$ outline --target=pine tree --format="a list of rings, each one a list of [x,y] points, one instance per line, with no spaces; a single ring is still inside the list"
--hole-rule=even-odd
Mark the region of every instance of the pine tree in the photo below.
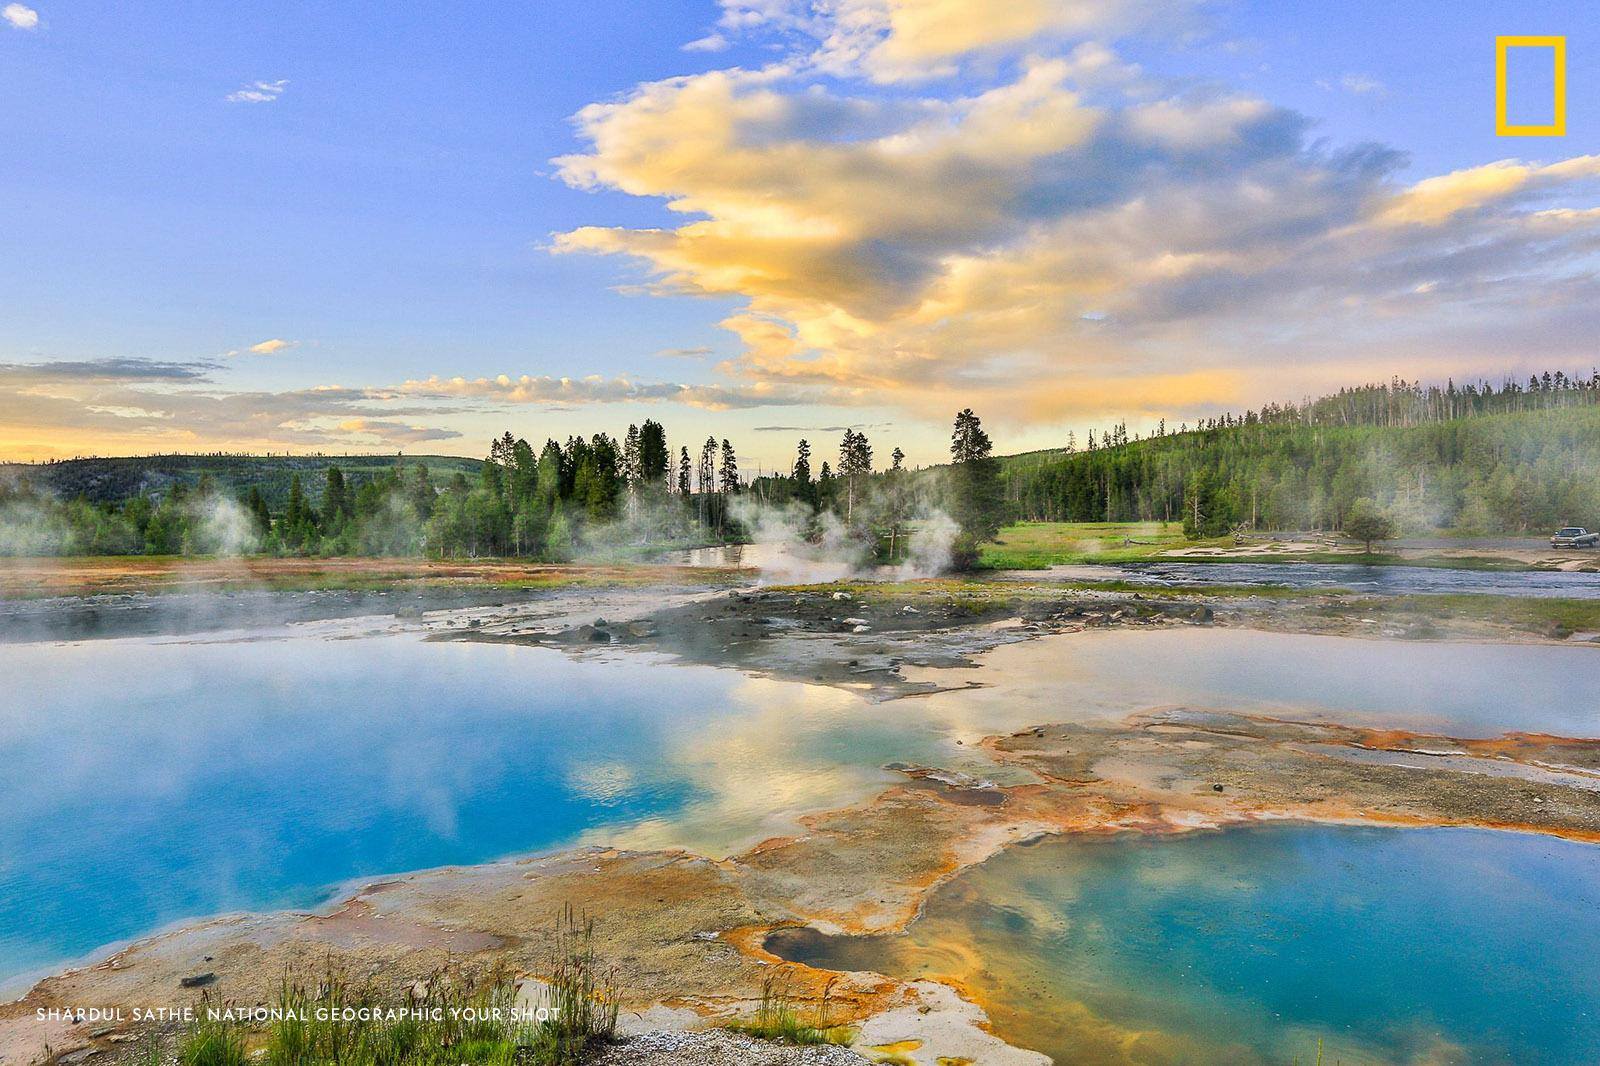
[[[978,545],[994,537],[1000,527],[1003,490],[999,476],[999,465],[992,455],[992,442],[981,426],[981,420],[968,407],[956,416],[951,443],[951,459],[949,509],[960,530],[957,547],[957,562],[969,566],[976,562]]]
[[[337,533],[342,527],[351,510],[344,475],[338,466],[330,466],[327,471],[322,502],[322,520],[325,530],[330,533]]]
[[[802,439],[798,443],[796,460],[792,469],[792,476],[798,487],[808,490],[812,483],[812,477],[810,463],[811,449],[808,440]]]

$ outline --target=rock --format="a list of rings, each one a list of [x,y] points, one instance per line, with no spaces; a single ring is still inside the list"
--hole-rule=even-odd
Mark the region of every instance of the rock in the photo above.
[[[908,604],[901,608],[901,612],[907,614],[915,614],[920,613],[916,607]]]
[[[216,974],[210,971],[198,974],[182,977],[179,985],[184,988],[207,987],[216,981]]]
[[[1209,624],[1214,620],[1214,612],[1211,607],[1204,605],[1200,605],[1190,612],[1189,617],[1191,621]]]
[[[82,1063],[91,1057],[100,1053],[99,1049],[90,1047],[76,1050],[56,1057],[54,1062],[63,1066],[72,1066],[72,1064]]]
[[[647,638],[656,636],[658,632],[656,625],[649,621],[642,620],[628,623],[625,628],[630,635],[636,638]]]
[[[847,601],[851,599],[851,596],[847,593],[840,591],[832,593],[832,599],[836,601]]]
[[[864,1066],[869,1060],[846,1048],[832,1045],[799,1046],[767,1042],[729,1031],[712,1029],[693,1032],[664,1030],[646,1032],[606,1048],[593,1060],[596,1066]]]
[[[851,632],[855,634],[860,634],[872,631],[870,625],[863,623],[854,625]]]
[[[415,606],[405,606],[398,609],[394,612],[394,617],[398,619],[414,619],[421,618],[423,613],[422,608]]]
[[[1221,783],[1217,783],[1212,786],[1213,791],[1220,793],[1224,791],[1224,787]]]

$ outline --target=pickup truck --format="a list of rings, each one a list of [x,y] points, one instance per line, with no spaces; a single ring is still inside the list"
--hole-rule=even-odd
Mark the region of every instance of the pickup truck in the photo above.
[[[1593,548],[1600,544],[1600,532],[1590,532],[1580,527],[1567,527],[1556,532],[1551,539],[1552,548]]]

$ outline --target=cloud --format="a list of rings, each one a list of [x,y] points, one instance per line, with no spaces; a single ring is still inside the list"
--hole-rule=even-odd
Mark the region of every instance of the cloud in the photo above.
[[[1502,205],[1520,196],[1588,179],[1600,178],[1600,155],[1587,155],[1544,166],[1507,159],[1422,180],[1392,198],[1379,213],[1379,220],[1385,224],[1437,226],[1465,213]]]
[[[728,38],[719,33],[712,33],[705,36],[689,42],[681,47],[684,51],[693,52],[718,52],[723,51],[730,47],[731,43]]]
[[[712,354],[714,350],[708,346],[696,346],[692,347],[669,348],[656,351],[656,355],[665,357],[674,358],[702,359]]]
[[[218,369],[218,364],[205,362],[181,362],[156,361],[138,358],[106,358],[96,360],[60,361],[26,364],[0,363],[0,381],[37,383],[76,381],[83,382],[106,381],[204,381],[210,371]]]
[[[276,101],[284,92],[288,84],[287,78],[274,81],[255,81],[227,95],[225,99],[229,102],[242,103],[266,103]]]
[[[458,431],[442,428],[410,425],[402,422],[359,418],[353,418],[339,422],[334,428],[334,432],[371,438],[376,441],[388,444],[410,444],[461,438],[462,434]]]
[[[222,365],[206,362],[184,363],[126,358],[0,365],[0,447],[40,454],[61,454],[49,441],[91,441],[101,453],[215,447],[254,448],[347,446],[355,436],[390,445],[459,437],[455,430],[398,421],[408,416],[453,413],[456,409],[425,408],[406,403],[389,390],[324,386],[275,392],[228,389],[214,380]]]
[[[812,426],[766,425],[752,427],[754,432],[819,433],[841,433],[851,429],[857,430],[879,428],[890,424],[886,423],[870,423],[864,424]]]
[[[710,410],[791,405],[806,402],[812,397],[798,391],[766,383],[744,386],[702,385],[667,383],[637,383],[625,377],[606,378],[596,375],[579,378],[523,375],[515,378],[504,375],[494,377],[409,380],[380,393],[414,397],[486,400],[509,404],[546,404],[569,405],[637,402],[646,403],[670,402]]]
[[[1318,87],[1326,91],[1342,90],[1355,95],[1363,95],[1383,97],[1388,95],[1388,89],[1382,82],[1368,75],[1357,73],[1346,73],[1336,82],[1321,78],[1317,82]]]
[[[715,32],[695,43],[702,51],[724,46],[731,36],[764,34],[806,39],[809,45],[788,62],[833,74],[861,73],[878,82],[917,81],[955,74],[967,58],[1015,54],[1057,42],[1157,30],[1172,35],[1191,29],[1202,0],[1010,0],[1003,4],[974,3],[969,0],[722,0],[722,13]]]
[[[279,338],[272,338],[250,346],[248,351],[255,354],[270,355],[286,349],[298,346],[298,341],[290,341]]]
[[[1029,49],[1088,26],[1140,25],[1156,5],[1023,3],[985,24],[941,3],[837,2],[827,10],[781,3],[726,3],[720,33],[780,27],[811,42],[762,70],[727,69],[643,84],[623,98],[586,107],[575,118],[587,149],[554,161],[568,185],[660,200],[680,222],[650,228],[592,225],[553,235],[552,252],[621,256],[641,270],[634,292],[738,300],[721,325],[740,339],[741,352],[717,368],[735,388],[780,388],[931,413],[979,401],[1021,420],[1046,421],[1096,409],[1159,413],[1299,393],[1326,366],[1375,350],[1404,367],[1453,355],[1462,367],[1512,351],[1539,351],[1545,359],[1574,358],[1600,324],[1593,264],[1600,240],[1600,212],[1569,201],[1591,189],[1600,158],[1588,156],[1547,164],[1508,161],[1406,184],[1399,178],[1407,157],[1382,145],[1331,146],[1310,137],[1311,119],[1246,92],[1160,83],[1096,41],[1055,57],[1027,56],[949,88],[882,91],[885,56],[955,57],[1026,37]],[[823,69],[813,51],[819,32],[832,49],[847,11],[865,12],[871,44],[854,62]]]
[[[13,2],[6,5],[0,12],[0,16],[15,29],[29,31],[36,29],[40,23],[40,17],[37,11],[22,4]]]

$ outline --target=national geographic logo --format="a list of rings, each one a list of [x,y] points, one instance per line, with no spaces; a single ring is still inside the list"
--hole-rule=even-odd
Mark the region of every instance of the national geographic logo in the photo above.
[[[1567,57],[1566,38],[1561,36],[1501,36],[1496,38],[1496,132],[1498,136],[1566,136],[1567,77]],[[1535,50],[1549,50],[1553,67],[1553,101],[1552,120],[1547,124],[1513,123],[1509,116],[1513,112],[1512,91],[1508,83],[1508,69],[1512,52]],[[1520,117],[1541,108],[1541,101],[1518,98],[1515,103],[1515,111]],[[1532,57],[1518,56],[1519,60]]]

